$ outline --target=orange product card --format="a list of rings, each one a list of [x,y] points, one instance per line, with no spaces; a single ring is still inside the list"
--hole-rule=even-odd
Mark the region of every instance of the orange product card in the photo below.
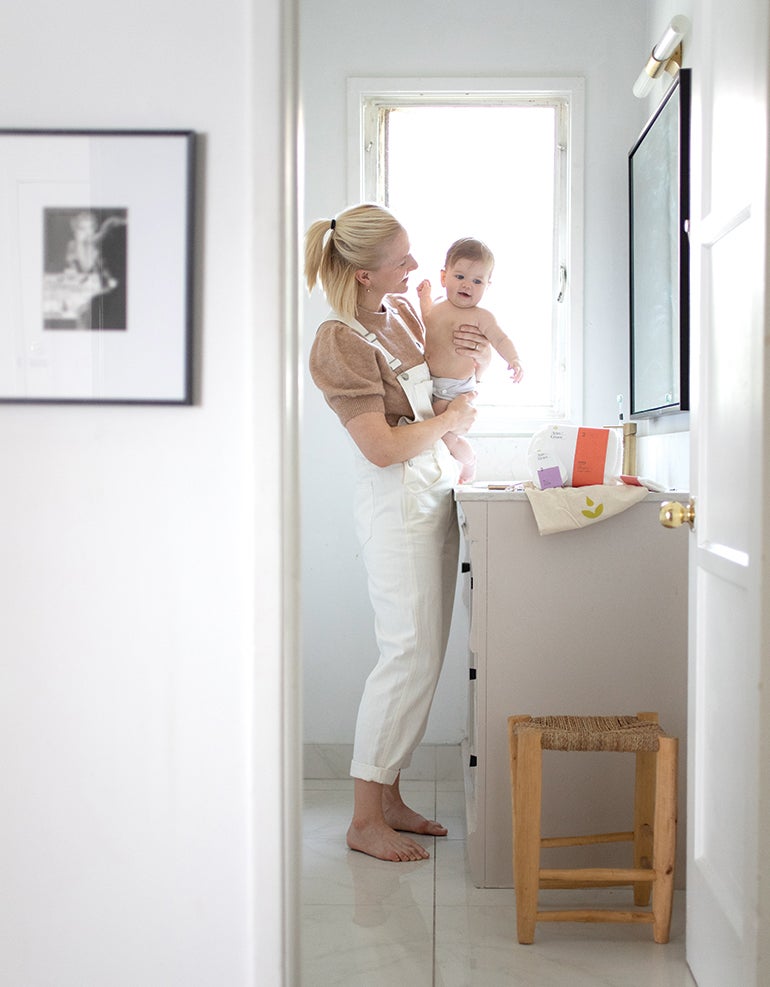
[[[579,428],[577,436],[572,473],[572,485],[576,487],[603,483],[609,434],[608,429],[594,428]]]

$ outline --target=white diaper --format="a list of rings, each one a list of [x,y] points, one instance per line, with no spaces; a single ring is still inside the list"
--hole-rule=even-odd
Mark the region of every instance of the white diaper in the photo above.
[[[452,400],[460,395],[477,389],[477,382],[474,374],[465,379],[459,379],[444,377],[433,377],[433,397],[446,400]]]

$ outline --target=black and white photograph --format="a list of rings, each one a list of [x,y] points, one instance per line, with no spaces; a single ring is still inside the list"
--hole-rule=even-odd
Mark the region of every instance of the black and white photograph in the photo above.
[[[43,277],[43,321],[45,329],[114,330],[127,330],[127,210],[116,208],[52,208],[44,209],[44,247],[45,267]]]

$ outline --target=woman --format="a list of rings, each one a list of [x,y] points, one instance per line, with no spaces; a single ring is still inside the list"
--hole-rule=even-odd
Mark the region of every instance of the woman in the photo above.
[[[460,471],[442,439],[448,432],[466,433],[475,419],[471,393],[452,400],[442,414],[433,416],[431,377],[423,356],[424,329],[412,306],[403,298],[410,272],[416,269],[405,230],[387,210],[371,203],[349,208],[332,220],[313,222],[305,237],[305,271],[309,290],[320,284],[333,310],[318,330],[310,355],[311,376],[353,440],[357,452],[355,519],[374,609],[379,661],[367,679],[358,715],[351,773],[354,779],[354,814],[346,839],[351,848],[388,861],[424,860],[429,852],[405,833],[446,836],[445,827],[416,813],[401,800],[398,778],[423,736],[447,644],[456,579],[458,532],[452,492]],[[487,340],[471,326],[457,332],[457,347],[485,369],[491,356]]]

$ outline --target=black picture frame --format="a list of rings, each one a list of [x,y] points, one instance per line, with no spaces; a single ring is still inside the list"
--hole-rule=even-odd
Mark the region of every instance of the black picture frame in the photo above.
[[[690,410],[689,366],[690,338],[689,271],[691,69],[681,69],[628,155],[630,263],[630,418],[641,418]]]
[[[0,402],[27,403],[192,404],[192,292],[194,225],[195,133],[190,130],[40,130],[0,129],[0,340]]]

